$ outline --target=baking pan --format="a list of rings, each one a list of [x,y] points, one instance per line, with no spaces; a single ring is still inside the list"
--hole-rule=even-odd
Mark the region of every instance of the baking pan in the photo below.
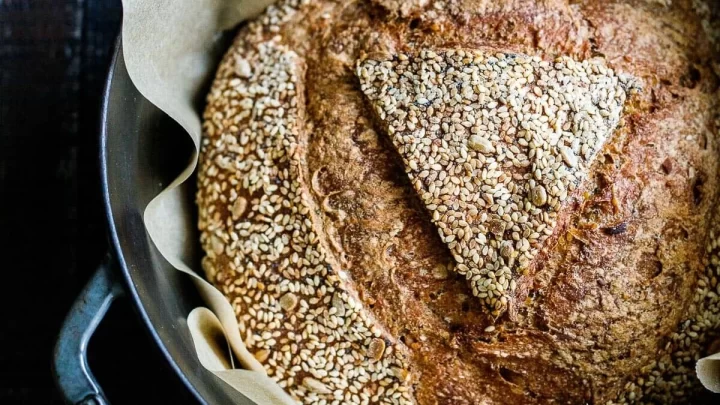
[[[246,397],[238,399],[239,393],[207,370],[199,363],[186,322],[187,316],[192,309],[203,304],[189,278],[173,268],[162,256],[152,242],[144,226],[143,213],[147,204],[169,184],[186,165],[192,149],[191,141],[183,132],[182,128],[140,94],[129,77],[122,54],[122,46],[118,42],[106,82],[102,106],[100,151],[102,186],[110,244],[110,252],[78,297],[66,318],[56,344],[53,359],[53,370],[56,383],[66,401],[72,404],[107,404],[108,400],[89,369],[86,356],[89,339],[116,297],[123,295],[131,302],[147,330],[166,360],[187,387],[189,395],[193,395],[201,404],[253,404]],[[142,393],[138,392],[138,402],[142,402]],[[138,368],[143,366],[142,359],[138,359]]]

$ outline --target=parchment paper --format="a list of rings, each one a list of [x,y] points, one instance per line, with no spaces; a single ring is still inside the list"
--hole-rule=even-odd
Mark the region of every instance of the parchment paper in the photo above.
[[[177,269],[191,276],[201,295],[210,309],[197,309],[190,314],[188,322],[200,363],[248,398],[259,404],[290,404],[294,402],[265,372],[263,367],[247,350],[240,335],[235,314],[226,298],[215,288],[197,275],[188,265],[195,262],[191,256],[196,244],[192,214],[193,204],[187,197],[186,181],[196,167],[201,131],[201,114],[194,101],[204,98],[204,94],[199,94],[206,79],[214,74],[214,69],[224,49],[218,49],[222,31],[231,28],[244,19],[255,16],[269,4],[271,0],[123,0],[122,42],[124,59],[130,78],[143,96],[179,123],[187,132],[178,136],[190,136],[195,146],[195,151],[188,166],[167,189],[150,202],[145,211],[144,218],[149,235],[163,256]],[[218,344],[218,334],[222,334],[243,368],[234,368],[227,347]],[[244,398],[238,394],[238,401]]]
[[[696,372],[702,384],[709,390],[715,393],[720,393],[720,352],[699,360],[696,365]]]
[[[295,402],[266,374],[262,366],[247,350],[240,335],[234,311],[224,296],[216,289],[197,275],[188,264],[197,262],[192,256],[196,243],[194,229],[196,225],[192,219],[193,201],[188,201],[186,181],[196,168],[201,132],[201,112],[195,101],[205,98],[201,86],[213,74],[216,64],[225,49],[219,49],[221,32],[262,11],[273,0],[123,0],[123,17],[122,40],[124,58],[131,79],[142,95],[180,124],[187,132],[177,136],[190,136],[195,146],[195,151],[188,166],[167,189],[150,202],[145,211],[144,220],[151,238],[165,258],[177,269],[192,277],[201,295],[209,308],[197,308],[188,315],[188,323],[197,353],[201,364],[247,397],[259,404],[291,404]],[[720,353],[698,360],[696,370],[701,382],[711,391],[720,393]],[[235,368],[227,346],[236,356],[242,369]]]

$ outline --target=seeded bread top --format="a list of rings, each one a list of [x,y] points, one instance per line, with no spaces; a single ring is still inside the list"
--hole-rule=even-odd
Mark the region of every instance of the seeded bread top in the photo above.
[[[427,1],[357,1],[282,1],[243,28],[222,63],[208,98],[198,180],[199,221],[206,273],[234,305],[245,344],[283,388],[301,402],[459,404],[682,402],[700,389],[693,371],[694,360],[708,351],[720,327],[718,247],[715,211],[718,201],[717,88],[710,9],[698,2],[641,2]]]
[[[404,54],[362,61],[357,69],[363,91],[373,104],[404,161],[408,175],[453,255],[456,271],[470,280],[473,294],[493,309],[492,314],[499,317],[510,305],[513,313],[518,310],[514,298],[519,276],[528,274],[534,258],[545,245],[554,242],[558,217],[568,217],[560,213],[586,177],[592,162],[619,123],[627,89],[635,90],[631,78],[619,78],[599,60],[578,63],[568,58],[558,58],[553,63],[523,54],[456,50],[436,52],[425,50],[412,58]]]

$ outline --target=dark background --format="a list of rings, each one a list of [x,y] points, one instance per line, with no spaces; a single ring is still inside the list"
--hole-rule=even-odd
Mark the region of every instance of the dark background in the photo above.
[[[105,254],[107,247],[99,182],[98,155],[99,116],[103,86],[122,18],[121,0],[0,0],[0,278],[0,404],[62,404],[55,388],[50,369],[51,352],[61,323],[72,302]],[[172,403],[177,404],[193,403],[188,393],[165,363],[134,314],[129,301],[120,298],[113,306],[90,344],[90,364],[112,404]]]

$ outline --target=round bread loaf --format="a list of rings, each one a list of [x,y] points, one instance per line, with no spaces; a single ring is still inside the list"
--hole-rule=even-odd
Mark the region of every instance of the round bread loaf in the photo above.
[[[695,360],[720,347],[720,272],[718,86],[714,11],[699,1],[358,0],[283,0],[243,27],[223,60],[208,97],[198,179],[199,225],[207,277],[226,295],[236,311],[241,334],[250,352],[292,397],[305,404],[387,403],[448,404],[568,404],[681,403],[702,391],[693,369]]]

